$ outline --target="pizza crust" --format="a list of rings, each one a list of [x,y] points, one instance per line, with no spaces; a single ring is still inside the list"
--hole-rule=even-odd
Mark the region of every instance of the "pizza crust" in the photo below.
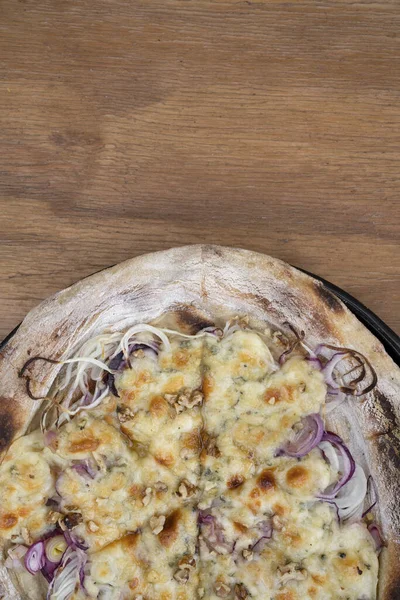
[[[162,320],[189,331],[195,331],[217,320],[221,322],[236,315],[249,315],[251,326],[285,328],[284,322],[290,322],[296,329],[305,331],[307,343],[312,347],[322,342],[356,349],[367,357],[378,373],[378,386],[362,400],[351,399],[336,410],[329,424],[346,440],[359,463],[367,464],[378,486],[380,514],[383,530],[388,546],[382,553],[379,592],[380,600],[395,600],[400,583],[397,570],[400,559],[400,420],[400,370],[385,352],[382,345],[323,284],[277,259],[245,250],[216,246],[194,245],[137,257],[85,279],[46,300],[28,314],[15,335],[0,352],[0,450],[3,454],[14,439],[26,432],[35,415],[40,409],[40,402],[30,400],[26,392],[24,380],[18,377],[18,372],[29,357],[40,355],[57,358],[69,356],[87,339],[106,329],[118,328],[122,320],[126,326],[135,323]],[[31,368],[35,394],[44,397],[61,367],[37,361]],[[13,597],[7,572],[1,568],[0,579],[8,588],[6,597],[21,598],[18,594]],[[42,598],[38,590],[35,597]]]

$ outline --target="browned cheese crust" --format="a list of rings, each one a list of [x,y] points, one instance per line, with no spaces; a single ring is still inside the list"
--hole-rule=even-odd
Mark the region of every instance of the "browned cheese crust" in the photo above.
[[[0,353],[0,453],[4,453],[14,439],[24,433],[40,411],[40,402],[31,400],[26,393],[25,380],[17,375],[28,358],[39,355],[55,358],[69,357],[85,340],[127,319],[128,324],[160,321],[194,332],[214,322],[220,323],[236,315],[249,315],[251,327],[270,326],[285,330],[285,321],[304,331],[307,344],[312,347],[322,342],[356,349],[370,360],[378,375],[378,386],[362,400],[354,399],[340,406],[328,422],[344,439],[359,462],[366,463],[378,486],[381,524],[388,545],[381,555],[379,594],[380,600],[394,600],[399,597],[400,579],[398,568],[400,561],[400,381],[400,370],[386,354],[381,344],[350,312],[343,304],[320,283],[277,259],[245,250],[215,246],[195,245],[137,257],[85,279],[49,298],[28,314],[17,332]],[[58,372],[59,366],[37,361],[30,369],[35,396],[44,396]],[[9,592],[10,599],[17,597],[10,586],[7,571],[0,566],[0,580]]]

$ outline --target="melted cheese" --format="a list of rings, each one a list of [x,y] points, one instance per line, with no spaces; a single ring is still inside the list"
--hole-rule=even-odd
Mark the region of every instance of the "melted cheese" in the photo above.
[[[277,450],[290,438],[292,427],[307,415],[319,412],[325,400],[326,388],[321,373],[300,357],[290,357],[282,367],[277,366],[265,341],[253,331],[238,331],[220,340],[213,337],[186,339],[171,337],[171,349],[154,358],[150,353],[139,353],[115,380],[119,398],[109,395],[96,409],[81,414],[62,426],[50,448],[45,447],[42,435],[37,431],[13,443],[0,469],[0,537],[28,544],[53,529],[58,518],[70,513],[80,516],[73,533],[87,542],[89,558],[85,587],[89,596],[127,600],[252,599],[259,600],[352,600],[376,598],[378,562],[370,535],[364,524],[339,524],[332,506],[317,499],[317,495],[337,478],[317,448],[301,459],[276,456]],[[61,497],[58,514],[47,505],[48,498]],[[205,400],[190,404],[190,398],[201,389]],[[73,596],[73,600],[87,597],[81,589]]]

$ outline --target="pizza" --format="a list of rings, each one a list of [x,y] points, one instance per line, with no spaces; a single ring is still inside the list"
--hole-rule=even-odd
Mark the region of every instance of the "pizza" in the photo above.
[[[27,316],[14,337],[2,349],[0,359],[0,421],[2,461],[0,467],[0,536],[2,551],[0,578],[4,599],[212,600],[393,600],[399,597],[398,565],[400,553],[399,498],[399,372],[379,343],[322,284],[275,259],[246,251],[212,246],[192,246],[137,258],[90,277],[44,302]]]

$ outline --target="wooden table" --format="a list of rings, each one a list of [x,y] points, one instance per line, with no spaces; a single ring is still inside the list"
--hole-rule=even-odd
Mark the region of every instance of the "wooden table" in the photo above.
[[[400,328],[400,13],[398,0],[369,2],[339,1],[185,0],[2,0],[0,11],[0,115],[1,213],[0,338],[13,328],[30,308],[48,295],[97,270],[137,254],[189,243],[208,242],[239,246],[268,253],[323,276],[358,297],[399,332]]]

